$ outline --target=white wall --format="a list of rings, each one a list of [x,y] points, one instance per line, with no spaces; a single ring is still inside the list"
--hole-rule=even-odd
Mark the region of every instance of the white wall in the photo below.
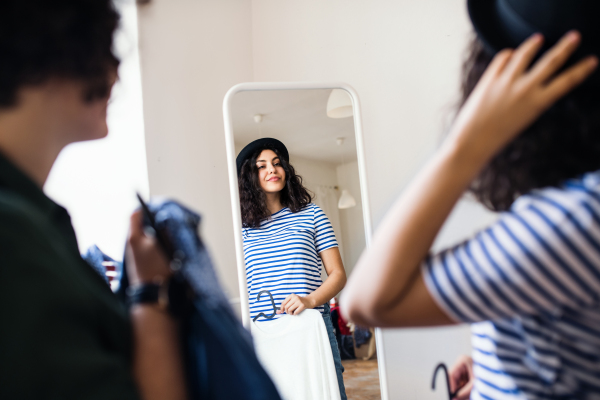
[[[149,172],[151,193],[175,195],[206,214],[205,235],[218,263],[220,273],[228,288],[235,288],[236,281],[221,112],[221,103],[228,86],[245,81],[345,81],[357,90],[362,103],[368,185],[375,227],[405,185],[436,147],[448,116],[457,98],[460,67],[464,48],[470,31],[463,0],[305,0],[301,2],[274,0],[154,0],[139,10]],[[437,361],[452,362],[459,353],[469,351],[467,327],[430,330],[385,330],[384,337],[389,399],[412,399],[445,398],[442,390],[432,395],[429,388],[431,373]],[[491,219],[489,214],[468,202],[459,206],[435,246],[442,246],[460,239]]]
[[[290,161],[298,175],[302,176],[304,185],[315,194],[319,185],[330,186],[336,186],[338,183],[335,164],[312,160],[311,160],[293,155],[290,155]]]
[[[152,0],[150,4],[138,7],[142,72],[150,195],[166,195],[180,200],[203,215],[201,232],[218,267],[218,273],[225,289],[231,297],[238,297],[237,272],[233,240],[233,231],[229,193],[222,111],[222,101],[227,90],[236,83],[252,80],[251,15],[249,2],[237,0]]]
[[[363,205],[361,197],[359,173],[358,168],[358,162],[354,161],[337,166],[336,170],[339,184],[340,190],[346,189],[356,199],[356,206],[351,208],[340,210],[341,230],[344,244],[343,253],[344,264],[348,277],[353,269],[366,245],[363,217]]]
[[[115,37],[116,50],[122,61],[119,70],[119,80],[113,89],[107,117],[109,134],[106,139],[74,144],[67,147],[58,157],[44,188],[47,195],[68,209],[78,238],[79,248],[83,253],[91,244],[97,244],[105,253],[118,260],[122,260],[130,214],[138,205],[135,195],[136,190],[144,197],[148,197],[148,178],[146,162],[140,71],[137,42],[138,38],[136,9],[135,4],[127,2],[117,2],[121,16],[121,26]]]

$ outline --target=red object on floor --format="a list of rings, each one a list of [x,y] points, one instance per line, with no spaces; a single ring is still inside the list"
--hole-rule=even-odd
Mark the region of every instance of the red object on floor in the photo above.
[[[338,325],[341,335],[352,335],[352,334],[347,326],[347,321],[343,319],[342,315],[340,311],[340,307],[336,306],[331,309],[332,311],[337,310],[338,312]]]

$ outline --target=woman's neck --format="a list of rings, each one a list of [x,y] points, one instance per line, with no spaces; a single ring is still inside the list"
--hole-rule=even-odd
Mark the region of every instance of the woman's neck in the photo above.
[[[81,107],[72,100],[76,98],[80,101],[81,89],[80,84],[68,84],[60,81],[49,81],[43,85],[21,88],[17,94],[17,103],[14,107],[0,109],[0,152],[34,181],[39,187],[43,187],[54,163],[60,152],[65,146],[73,141],[71,137],[73,130],[71,128],[74,112],[80,112]]]
[[[44,184],[59,153],[66,144],[60,139],[60,135],[53,132],[51,122],[44,118],[43,113],[34,113],[27,109],[18,109],[18,110],[0,113],[0,152],[27,175],[41,188]],[[45,124],[39,123],[43,121],[48,122]]]
[[[274,193],[266,193],[267,207],[271,214],[273,214],[281,210],[283,207],[280,200],[280,194],[281,193],[278,192]]]

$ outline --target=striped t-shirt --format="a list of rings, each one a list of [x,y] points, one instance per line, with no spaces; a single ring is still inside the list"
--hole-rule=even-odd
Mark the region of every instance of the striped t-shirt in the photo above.
[[[518,199],[509,212],[503,213],[497,222],[468,241],[428,258],[423,266],[425,282],[434,299],[449,316],[458,322],[471,322],[475,383],[470,399],[600,399],[600,172],[586,174],[580,179],[568,181],[559,188],[536,190]]]
[[[274,312],[269,296],[264,293],[257,302],[257,296],[261,290],[268,290],[273,295],[277,308],[290,293],[305,297],[322,285],[321,272],[322,264],[319,253],[330,248],[338,246],[332,226],[324,212],[317,206],[311,203],[296,213],[292,213],[288,207],[275,213],[268,219],[262,222],[259,228],[242,228],[243,242],[251,319],[263,311],[268,316]],[[321,313],[325,308],[321,305],[317,308]],[[257,321],[267,320],[261,316]]]

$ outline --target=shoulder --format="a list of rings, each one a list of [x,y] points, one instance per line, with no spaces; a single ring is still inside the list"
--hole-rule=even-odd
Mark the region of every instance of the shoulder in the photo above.
[[[314,203],[310,203],[304,207],[303,210],[307,210],[306,211],[311,213],[316,216],[317,215],[319,215],[324,214],[323,210],[317,205]]]
[[[301,218],[305,218],[309,216],[312,217],[320,212],[322,213],[321,209],[313,203],[309,203],[297,211],[295,212],[291,211],[289,208],[285,208],[285,213],[281,215],[281,217],[291,219]]]
[[[300,216],[309,217],[316,221],[318,219],[325,215],[320,207],[313,203],[309,203],[296,213],[296,214]]]
[[[541,251],[548,246],[555,247],[591,246],[600,248],[600,185],[587,183],[584,179],[568,180],[559,187],[550,187],[534,190],[518,198],[514,203],[509,212],[503,213],[497,224],[490,229],[499,233],[511,235],[518,239],[520,243],[528,243],[527,248],[535,248],[539,247]]]
[[[317,205],[313,203],[311,203],[306,207],[309,207],[315,221],[315,222],[324,221],[329,221],[327,216],[323,210]]]
[[[0,189],[0,237],[4,238],[8,232],[12,238],[19,235],[30,235],[31,233],[38,232],[40,221],[43,217],[39,210],[22,197],[12,192]]]
[[[589,223],[600,221],[600,218],[596,218],[600,213],[600,174],[585,174],[582,178],[569,180],[565,182],[559,187],[548,187],[534,190],[518,198],[511,208],[510,213],[517,215],[529,214],[531,213],[542,216],[551,221],[558,222],[575,217],[585,220]]]
[[[26,263],[32,265],[45,264],[62,253],[64,241],[54,225],[55,221],[48,215],[43,212],[28,199],[16,193],[0,188],[0,253],[6,263],[17,262],[22,265]]]

